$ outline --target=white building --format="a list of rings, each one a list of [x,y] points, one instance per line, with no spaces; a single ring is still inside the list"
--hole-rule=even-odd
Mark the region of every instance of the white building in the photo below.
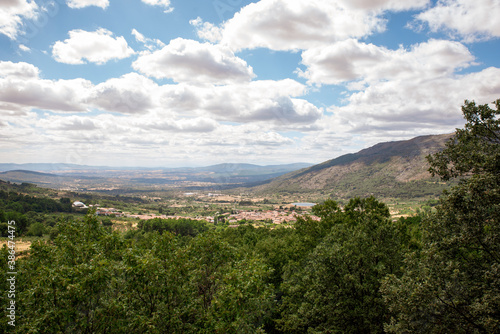
[[[84,203],[79,201],[75,201],[72,205],[73,207],[78,208],[88,208]]]

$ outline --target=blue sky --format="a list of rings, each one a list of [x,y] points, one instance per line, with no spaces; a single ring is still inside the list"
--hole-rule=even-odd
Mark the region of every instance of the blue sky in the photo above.
[[[199,166],[225,162],[255,163],[260,165],[299,162],[319,163],[381,142],[413,138],[420,135],[448,133],[463,125],[460,108],[466,98],[484,104],[500,99],[500,20],[494,14],[500,12],[500,0],[344,0],[326,1],[268,0],[254,1],[232,0],[7,0],[0,3],[0,163],[54,162],[93,165],[162,167]]]

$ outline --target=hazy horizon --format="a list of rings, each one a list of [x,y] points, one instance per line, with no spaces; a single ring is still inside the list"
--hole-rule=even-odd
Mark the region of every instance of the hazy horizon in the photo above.
[[[0,166],[5,165],[66,165],[82,167],[97,168],[103,168],[107,167],[112,168],[118,168],[123,169],[127,168],[138,169],[144,168],[145,169],[164,169],[187,168],[203,168],[220,165],[250,165],[262,167],[276,166],[297,165],[301,164],[308,165],[315,165],[315,163],[297,162],[286,163],[278,164],[255,164],[232,162],[226,162],[214,164],[207,165],[191,166],[149,166],[151,167],[144,166],[140,166],[112,165],[97,165],[75,164],[60,162],[41,163],[39,162],[19,163],[5,162],[0,162]]]

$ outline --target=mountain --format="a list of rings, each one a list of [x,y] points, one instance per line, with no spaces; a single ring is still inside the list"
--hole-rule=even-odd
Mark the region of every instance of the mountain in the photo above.
[[[188,187],[197,186],[205,187],[214,184],[232,186],[265,181],[296,170],[311,166],[311,164],[301,163],[263,166],[248,164],[228,163],[196,168],[138,168],[116,167],[103,167],[61,164],[0,164],[0,171],[7,169],[8,170],[0,173],[0,179],[17,183],[27,182],[42,185],[53,188],[60,188],[80,190],[104,190],[143,187]]]
[[[357,196],[374,195],[378,197],[410,198],[439,195],[446,186],[436,178],[432,178],[428,170],[429,166],[425,156],[440,151],[445,147],[445,143],[453,134],[438,135],[417,137],[410,140],[381,143],[353,154],[349,154],[303,169],[283,175],[266,183],[253,188],[256,193],[314,193],[329,194],[335,198],[347,198]]]
[[[0,163],[0,171],[4,172],[7,171],[20,170],[25,171],[48,172],[52,172],[74,170],[81,170],[92,169],[90,168],[97,169],[101,167],[93,167],[81,165],[72,164],[56,163],[26,163],[22,164],[8,163]]]
[[[212,166],[194,168],[195,170],[200,171],[206,171],[220,173],[235,173],[244,175],[259,174],[268,174],[293,171],[304,168],[312,166],[312,164],[306,163],[297,163],[277,165],[268,165],[264,166],[252,164],[238,163],[221,163],[223,164],[211,165]]]
[[[29,170],[11,170],[4,172],[0,172],[0,179],[16,183],[29,183],[47,186],[48,187],[57,188],[62,187],[68,184],[74,184],[78,181],[74,177],[33,171]],[[80,179],[93,179],[81,175]]]
[[[225,163],[204,167],[194,168],[193,171],[199,174],[193,173],[191,180],[219,183],[253,183],[260,182],[275,178],[287,173],[312,166],[312,164],[304,163],[298,163],[279,165],[271,165],[263,166],[251,164],[233,163]]]

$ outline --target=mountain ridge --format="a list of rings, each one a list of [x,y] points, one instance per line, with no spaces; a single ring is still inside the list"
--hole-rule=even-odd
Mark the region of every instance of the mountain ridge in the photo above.
[[[439,180],[433,178],[428,171],[429,166],[425,157],[444,149],[446,142],[453,134],[444,134],[414,137],[410,140],[383,142],[357,152],[344,155],[304,169],[285,174],[258,186],[251,188],[258,193],[295,192],[316,192],[329,193],[335,197],[349,197],[370,195],[396,197],[394,196],[412,197],[412,190],[419,196],[440,194],[445,187]]]
[[[159,170],[163,170],[167,171],[178,170],[198,170],[202,171],[211,170],[227,170],[231,169],[235,170],[254,169],[279,168],[302,168],[313,165],[315,164],[309,163],[298,162],[296,163],[262,165],[243,163],[223,163],[197,167],[126,167],[122,166],[118,167],[106,166],[97,166],[73,164],[61,163],[0,163],[0,172],[15,171],[52,172],[78,170]]]

